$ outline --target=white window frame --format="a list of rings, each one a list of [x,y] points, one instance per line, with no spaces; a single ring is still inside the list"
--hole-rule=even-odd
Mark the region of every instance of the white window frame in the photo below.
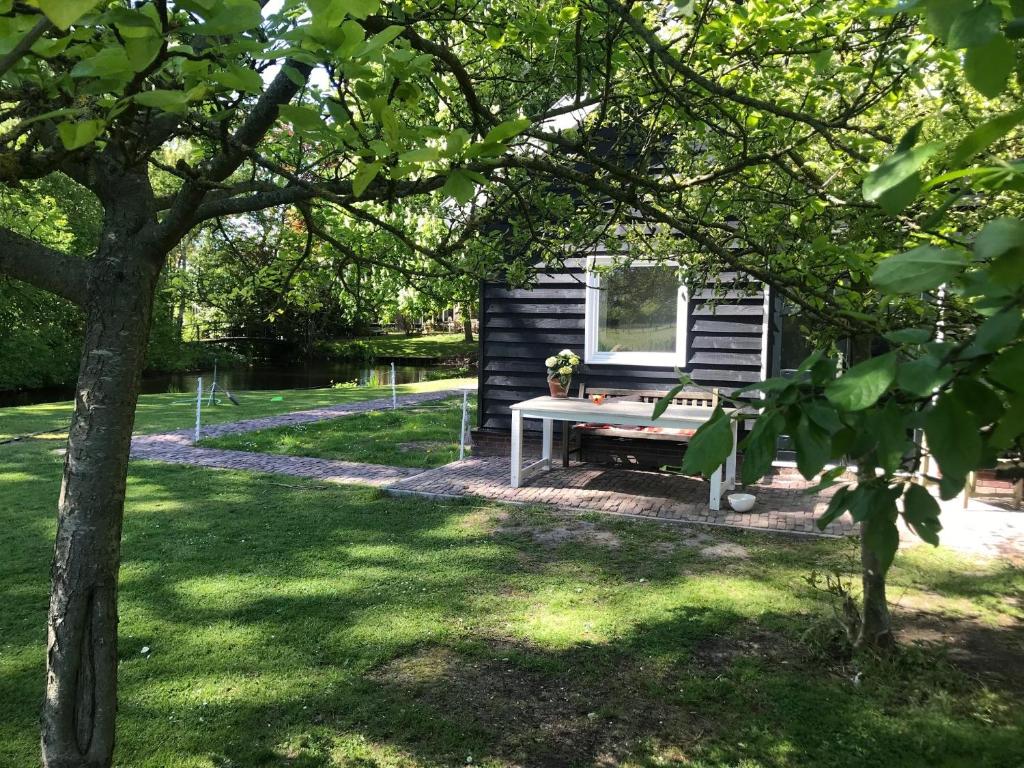
[[[689,295],[685,286],[680,286],[677,293],[676,332],[676,352],[608,351],[598,351],[598,346],[601,275],[592,269],[596,266],[613,265],[617,260],[610,256],[588,257],[586,279],[585,324],[585,338],[584,361],[589,364],[643,366],[673,368],[683,368],[687,361]],[[677,266],[677,262],[634,261],[623,267],[627,269],[660,266]]]

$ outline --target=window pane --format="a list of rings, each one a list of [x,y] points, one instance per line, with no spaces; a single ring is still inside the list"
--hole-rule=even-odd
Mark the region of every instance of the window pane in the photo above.
[[[675,352],[678,286],[675,267],[664,266],[624,268],[602,276],[599,304],[597,351],[604,352],[636,351],[641,352]]]

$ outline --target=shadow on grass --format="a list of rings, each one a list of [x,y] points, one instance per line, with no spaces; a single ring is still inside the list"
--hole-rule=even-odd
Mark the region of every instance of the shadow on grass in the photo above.
[[[888,664],[863,664],[861,684],[852,683],[853,669],[815,664],[796,638],[821,606],[794,589],[795,579],[813,567],[846,556],[839,542],[797,542],[748,534],[714,533],[592,517],[569,521],[537,510],[509,511],[475,501],[440,504],[383,495],[373,489],[326,487],[289,478],[142,464],[133,466],[125,531],[122,588],[120,766],[442,766],[471,763],[490,766],[655,765],[731,766],[1010,765],[1021,750],[1020,690],[979,686],[928,649]],[[46,579],[56,486],[48,468],[30,466],[3,492],[33,512],[20,526],[17,510],[3,512],[13,556],[0,565],[5,604],[0,668],[0,764],[29,765],[35,754],[35,706],[41,698]],[[977,594],[991,574],[966,574],[948,590]],[[939,570],[922,569],[917,578],[941,581]],[[994,626],[987,629],[994,641],[1009,630]]]

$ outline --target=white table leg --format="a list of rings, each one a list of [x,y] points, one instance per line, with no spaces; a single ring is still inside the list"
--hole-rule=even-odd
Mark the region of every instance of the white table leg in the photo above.
[[[726,461],[725,486],[729,489],[735,488],[736,482],[737,441],[737,432],[738,428],[737,423],[734,419],[731,426],[732,432],[732,447]]]
[[[542,421],[543,436],[542,441],[542,459],[545,463],[544,465],[545,469],[550,470],[551,466],[553,443],[553,420],[545,418]]]
[[[522,413],[515,409],[512,413],[511,448],[511,488],[520,488],[521,480],[523,437],[522,431],[523,427],[523,420]]]
[[[720,509],[722,480],[722,468],[720,465],[710,477],[710,491],[709,506],[711,510],[717,511]]]

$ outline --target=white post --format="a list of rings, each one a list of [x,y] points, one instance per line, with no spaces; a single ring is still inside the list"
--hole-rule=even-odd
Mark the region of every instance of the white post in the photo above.
[[[196,416],[194,436],[194,443],[198,443],[200,436],[201,418],[202,396],[202,377],[197,377],[197,384]]]
[[[468,422],[468,391],[464,391],[464,394],[462,408],[462,416],[460,434],[459,461],[463,460],[465,455],[465,444]]]
[[[511,487],[516,488],[520,487],[522,470],[522,440],[523,418],[521,410],[515,409],[512,413],[511,438]]]
[[[392,391],[393,409],[397,409],[396,375],[395,363],[393,361],[391,364],[391,381]]]

